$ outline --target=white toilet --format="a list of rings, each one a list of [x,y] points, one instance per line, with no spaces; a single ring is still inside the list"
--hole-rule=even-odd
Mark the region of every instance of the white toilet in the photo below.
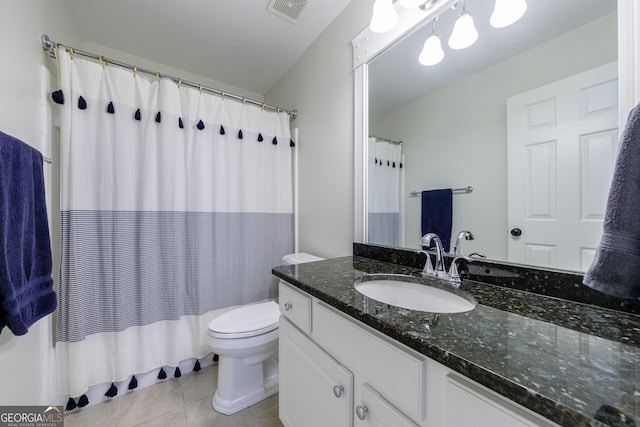
[[[217,387],[213,397],[213,407],[216,411],[227,415],[231,415],[278,392],[278,322],[280,313],[278,304],[273,300],[234,308],[211,321],[208,326],[208,347],[219,356],[218,377]],[[298,253],[284,256],[283,264],[297,264],[323,259],[306,253]]]

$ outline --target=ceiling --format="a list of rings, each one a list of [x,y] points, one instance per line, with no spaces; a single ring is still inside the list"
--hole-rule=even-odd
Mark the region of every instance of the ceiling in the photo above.
[[[447,41],[455,20],[460,12],[460,8],[444,11],[437,21],[436,33],[441,37],[445,58],[441,63],[430,67],[422,66],[418,61],[418,56],[427,37],[431,34],[432,24],[425,25],[376,58],[369,67],[369,117],[376,117],[449,84],[487,68],[512,56],[534,47],[616,10],[618,0],[527,0],[528,8],[524,16],[511,26],[501,29],[493,29],[488,22],[495,1],[481,0],[466,0],[466,10],[473,16],[479,35],[477,42],[469,48],[457,51],[448,48]]]
[[[290,5],[308,3],[293,23],[267,11],[269,0],[190,0],[184,1],[164,0],[65,0],[69,7],[69,12],[84,40],[184,70],[253,92],[264,94],[273,87],[304,51],[347,5],[350,0],[284,0]]]

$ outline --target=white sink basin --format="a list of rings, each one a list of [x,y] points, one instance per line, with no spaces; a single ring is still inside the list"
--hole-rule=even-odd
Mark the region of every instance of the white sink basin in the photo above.
[[[420,278],[410,276],[394,275],[369,275],[355,281],[354,288],[360,293],[379,302],[399,307],[420,311],[436,313],[458,313],[470,311],[476,307],[477,301],[469,294],[458,289],[446,289],[444,285],[441,287],[422,284]]]

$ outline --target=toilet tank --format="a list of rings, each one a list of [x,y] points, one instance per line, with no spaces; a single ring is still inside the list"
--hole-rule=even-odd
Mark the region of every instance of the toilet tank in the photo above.
[[[302,252],[303,253],[297,253],[285,255],[282,259],[283,265],[288,265],[301,264],[303,263],[323,260],[325,259],[317,256]]]

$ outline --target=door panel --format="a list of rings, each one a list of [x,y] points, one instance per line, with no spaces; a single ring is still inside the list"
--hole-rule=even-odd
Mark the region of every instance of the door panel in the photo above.
[[[583,271],[587,270],[601,235],[607,196],[609,189],[618,145],[617,76],[617,63],[610,63],[513,97],[507,100],[508,127],[508,184],[509,226],[505,233],[514,228],[523,230],[519,236],[507,234],[509,262],[532,264],[547,267]]]

